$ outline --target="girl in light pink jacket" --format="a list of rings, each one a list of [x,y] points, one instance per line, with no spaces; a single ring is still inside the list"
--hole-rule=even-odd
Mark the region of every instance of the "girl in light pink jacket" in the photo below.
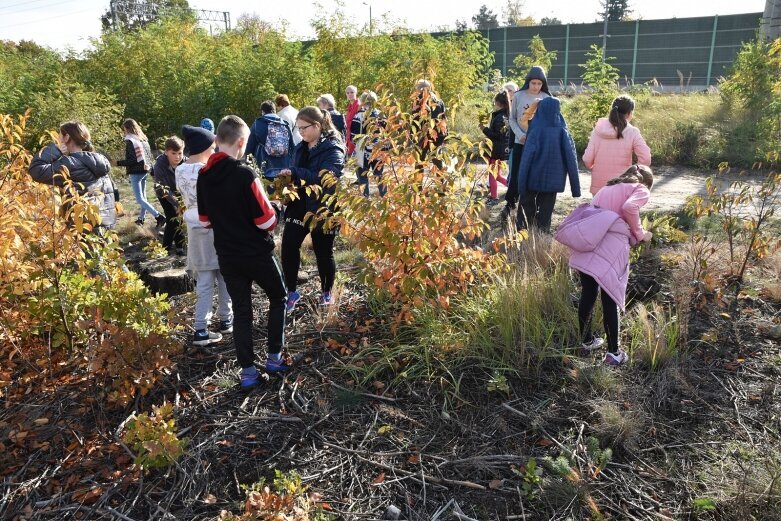
[[[594,195],[611,179],[628,169],[633,163],[633,153],[637,158],[637,164],[651,166],[651,151],[637,128],[631,125],[635,103],[631,97],[623,95],[617,97],[613,102],[607,118],[600,118],[592,132],[587,148],[583,156],[583,161],[586,167],[592,171],[590,192]]]
[[[608,349],[603,362],[609,365],[621,365],[627,361],[628,355],[619,348],[619,310],[625,310],[625,298],[629,272],[629,247],[642,241],[650,241],[652,233],[644,230],[640,221],[639,210],[649,199],[653,176],[649,167],[634,165],[622,175],[609,181],[596,195],[590,204],[584,204],[574,210],[564,221],[557,232],[556,239],[571,249],[569,265],[580,273],[582,292],[578,307],[579,331],[583,343],[581,347],[584,352],[589,353],[601,347],[606,342],[602,337],[594,337],[591,326],[591,319],[597,296],[601,293],[603,312],[603,323],[607,339]]]

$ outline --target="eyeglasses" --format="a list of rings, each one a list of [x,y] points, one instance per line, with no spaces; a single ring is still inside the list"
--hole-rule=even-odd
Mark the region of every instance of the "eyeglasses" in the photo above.
[[[313,126],[314,126],[314,124],[310,124],[302,127],[296,127],[299,132],[299,133]]]

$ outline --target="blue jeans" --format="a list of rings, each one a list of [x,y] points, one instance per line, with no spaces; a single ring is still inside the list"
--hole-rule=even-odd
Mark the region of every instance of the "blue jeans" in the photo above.
[[[129,174],[131,185],[136,202],[138,203],[140,207],[139,220],[143,221],[147,211],[156,218],[161,214],[146,200],[146,181],[148,174]]]

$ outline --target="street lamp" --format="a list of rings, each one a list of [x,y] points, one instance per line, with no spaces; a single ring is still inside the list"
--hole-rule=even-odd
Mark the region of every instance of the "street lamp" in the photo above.
[[[369,32],[371,36],[372,34],[372,9],[371,4],[370,4],[366,2],[362,2],[362,4],[368,6],[369,8]]]

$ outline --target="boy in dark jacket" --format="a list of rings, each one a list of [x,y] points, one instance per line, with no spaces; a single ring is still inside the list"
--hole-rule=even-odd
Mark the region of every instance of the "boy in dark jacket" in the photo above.
[[[250,135],[246,149],[248,154],[253,154],[258,165],[264,164],[263,172],[273,169],[281,169],[289,167],[294,146],[292,130],[288,122],[282,119],[275,113],[276,107],[273,101],[268,100],[261,103],[261,117],[257,118],[250,130]]]
[[[517,216],[517,225],[519,229],[535,226],[546,233],[550,232],[551,219],[557,194],[564,191],[566,180],[568,176],[573,197],[577,198],[581,195],[579,181],[577,159],[574,142],[568,131],[560,110],[560,103],[557,98],[549,97],[540,101],[535,115],[528,132],[518,175],[517,184],[520,201]]]
[[[180,211],[180,195],[177,190],[175,179],[175,171],[177,166],[184,162],[184,142],[176,136],[171,136],[165,142],[165,150],[157,159],[153,167],[154,187],[155,193],[163,209],[166,220],[163,236],[162,244],[170,254],[184,255],[185,242],[180,220],[178,216]]]
[[[284,337],[286,289],[279,263],[273,254],[274,242],[271,233],[277,222],[277,217],[261,183],[250,168],[241,164],[239,160],[244,154],[250,131],[242,119],[233,115],[224,117],[218,126],[216,138],[220,151],[210,157],[206,165],[201,169],[197,183],[197,196],[199,219],[203,226],[214,228],[214,245],[218,256],[220,269],[233,303],[234,321],[233,337],[238,361],[241,366],[241,388],[248,389],[263,384],[267,377],[259,373],[255,367],[252,334],[252,307],[251,292],[253,280],[264,290],[269,299],[268,330],[268,357],[264,368],[270,373],[289,370],[293,360],[283,351]]]

